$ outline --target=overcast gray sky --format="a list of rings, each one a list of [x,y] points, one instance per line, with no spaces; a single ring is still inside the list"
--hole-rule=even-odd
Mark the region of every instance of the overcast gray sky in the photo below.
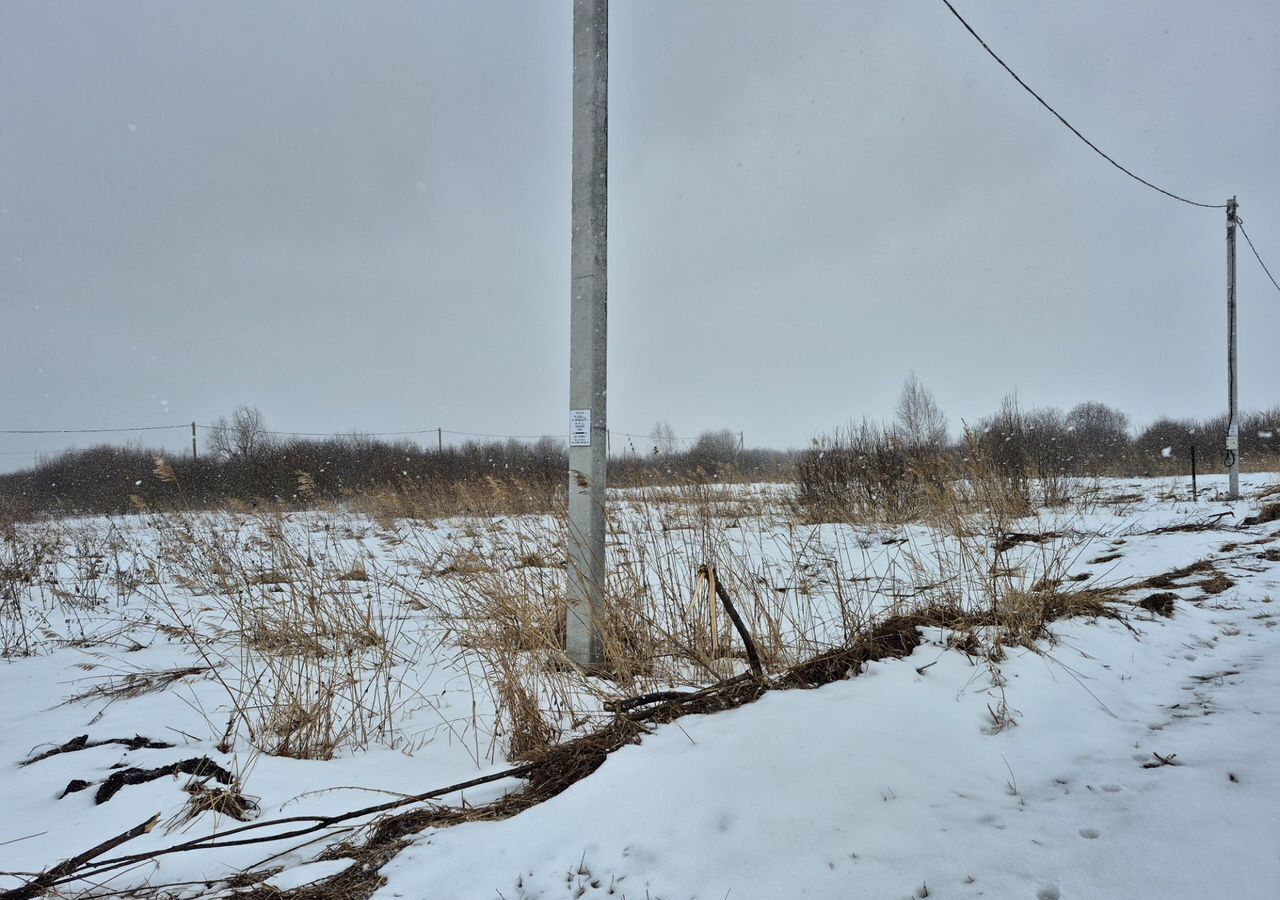
[[[0,429],[125,427],[210,421],[241,403],[258,404],[276,430],[377,432],[435,428],[510,435],[567,430],[571,0],[356,2],[0,0]],[[1105,400],[1144,423],[1161,414],[1208,416],[1226,407],[1224,213],[1181,205],[1132,182],[1093,154],[1007,77],[936,0],[614,0],[611,13],[610,428],[643,433],[665,418],[681,436],[720,426],[744,431],[748,445],[796,446],[855,417],[888,415],[903,378],[914,369],[956,423],[990,412],[1014,388],[1026,406]],[[1143,177],[1207,203],[1239,194],[1241,218],[1274,271],[1280,264],[1280,7],[1274,0],[1081,0],[1071,3],[956,0],[957,7],[1013,67],[1092,140]],[[1280,405],[1280,297],[1240,243],[1241,405]],[[0,437],[3,469],[93,437]],[[180,431],[146,440],[181,448]]]

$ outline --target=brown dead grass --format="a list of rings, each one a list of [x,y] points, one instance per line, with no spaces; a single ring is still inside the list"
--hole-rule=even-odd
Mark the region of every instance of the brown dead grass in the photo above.
[[[328,880],[285,892],[262,886],[237,894],[247,900],[366,900],[386,882],[379,870],[409,844],[411,837],[429,828],[442,828],[463,823],[506,819],[550,799],[595,772],[613,752],[640,741],[653,725],[673,722],[686,715],[715,713],[747,705],[772,690],[810,689],[858,675],[867,662],[908,657],[922,642],[922,629],[939,627],[973,639],[975,629],[995,627],[1012,639],[1028,639],[1054,619],[1081,615],[1123,618],[1105,604],[1110,595],[1099,591],[1083,591],[1030,597],[1024,607],[1007,609],[1003,617],[966,614],[945,608],[934,608],[889,618],[862,633],[846,647],[820,654],[767,681],[742,675],[686,695],[622,712],[592,733],[528,754],[534,765],[522,789],[478,808],[431,806],[385,817],[373,823],[362,841],[337,843],[322,855],[323,859],[354,858],[356,863]]]
[[[1176,583],[1199,573],[1213,571],[1214,567],[1210,560],[1204,559],[1166,573],[1153,576],[1141,582],[1138,586],[1160,589],[1166,589],[1186,586]]]
[[[1225,591],[1234,586],[1234,580],[1221,572],[1215,572],[1212,576],[1204,581],[1200,582],[1197,586],[1208,595],[1216,595]]]
[[[1269,523],[1275,521],[1280,520],[1280,502],[1264,503],[1257,514],[1256,521],[1259,524]]]

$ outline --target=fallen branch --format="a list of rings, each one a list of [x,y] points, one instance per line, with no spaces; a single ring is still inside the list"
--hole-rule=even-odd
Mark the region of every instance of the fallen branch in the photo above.
[[[721,601],[743,642],[753,674],[758,679],[764,679],[764,674],[760,659],[754,643],[725,588],[720,580],[716,578],[714,568],[704,565],[700,570],[699,574],[708,577],[709,582],[714,586],[715,592]]]
[[[330,816],[296,816],[252,823],[213,835],[146,852],[94,861],[97,857],[143,832],[133,829],[61,864],[28,884],[0,895],[0,900],[27,900],[53,887],[90,876],[96,876],[174,853],[262,843],[289,839],[314,833],[339,823],[384,812],[508,778],[517,778],[534,773],[542,763],[531,763],[486,776],[349,812]],[[311,823],[303,827],[268,835],[228,840],[224,838],[266,828],[304,823]],[[158,814],[145,825],[148,832],[159,818]]]
[[[1029,543],[1042,544],[1051,540],[1055,540],[1064,536],[1058,532],[1049,531],[1039,533],[1009,532],[1002,534],[995,543],[993,551],[997,554],[1004,553],[1021,543]]]
[[[97,857],[134,838],[150,832],[159,821],[161,815],[157,813],[146,821],[55,866],[21,887],[0,893],[0,900],[28,900],[41,894],[58,883],[66,876],[83,868]]]
[[[1185,532],[1198,532],[1211,530],[1217,527],[1220,520],[1225,517],[1233,514],[1232,511],[1224,511],[1202,520],[1169,526],[1165,526],[1142,532],[1141,535],[1152,535]],[[1253,524],[1247,519],[1240,524],[1247,525]]]
[[[919,628],[937,623],[922,613],[891,618],[859,635],[849,645],[817,656],[769,680],[747,672],[693,692],[657,692],[614,702],[618,716],[602,729],[552,748],[535,761],[463,782],[332,816],[297,816],[254,822],[217,834],[146,852],[95,861],[105,849],[70,860],[21,888],[0,895],[0,900],[26,900],[61,884],[104,874],[174,853],[272,842],[312,835],[334,825],[398,809],[510,778],[527,779],[525,789],[482,806],[463,809],[435,808],[408,811],[377,823],[365,846],[378,846],[385,854],[393,854],[404,836],[427,827],[443,827],[465,821],[506,818],[544,801],[593,773],[611,752],[636,741],[648,723],[669,722],[691,713],[710,713],[744,706],[772,689],[814,688],[856,674],[863,664],[874,660],[908,657],[920,642]],[[376,875],[378,865],[368,864],[348,870],[350,877],[368,879]],[[739,628],[750,657],[758,667],[759,659],[744,626]],[[288,830],[250,836],[252,832],[283,827]]]
[[[751,680],[753,676],[748,673],[743,673],[731,678],[720,681],[705,688],[692,691],[658,691],[614,701],[605,701],[604,707],[609,711],[625,714],[640,707],[661,703],[676,706],[702,699],[726,688]],[[645,718],[644,713],[630,716],[636,719]]]
[[[1144,763],[1143,769],[1151,769],[1169,766],[1176,766],[1181,764],[1176,761],[1177,753],[1166,756],[1153,752],[1152,755],[1156,761]]]

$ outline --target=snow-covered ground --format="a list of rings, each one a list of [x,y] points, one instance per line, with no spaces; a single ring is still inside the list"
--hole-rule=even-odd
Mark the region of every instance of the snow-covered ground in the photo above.
[[[1019,524],[1019,530],[1062,533],[1058,553],[1032,542],[1013,551],[1029,577],[1051,574],[1097,588],[1130,583],[1207,559],[1214,565],[1177,580],[1171,619],[1135,606],[1156,588],[1135,588],[1112,602],[1128,619],[1064,620],[1033,650],[1013,649],[997,664],[949,647],[947,632],[930,628],[911,657],[871,664],[860,676],[812,690],[777,691],[735,711],[683,718],[612,754],[597,771],[553,798],[512,818],[425,831],[384,868],[380,897],[563,898],[1007,897],[1012,898],[1267,898],[1280,896],[1280,775],[1273,762],[1280,726],[1280,523],[1241,526],[1276,482],[1274,476],[1245,476],[1246,499],[1232,505],[1213,498],[1222,485],[1207,478],[1194,504],[1183,482],[1107,481],[1091,499]],[[159,813],[161,825],[109,855],[159,848],[241,824],[208,811],[186,821],[188,774],[131,785],[99,805],[94,794],[118,766],[152,768],[205,756],[241,780],[264,818],[337,813],[505,769],[505,736],[482,656],[439,620],[439,612],[486,577],[482,560],[522,589],[554,591],[561,575],[552,520],[377,524],[348,515],[304,514],[269,522],[231,515],[82,520],[57,525],[60,544],[32,583],[6,582],[26,608],[18,621],[10,602],[3,635],[26,652],[0,662],[0,872],[28,873],[49,867]],[[929,565],[947,558],[923,526],[889,529],[796,525],[769,503],[771,490],[747,488],[708,530],[687,522],[678,496],[665,504],[628,498],[615,531],[614,555],[660,561],[632,564],[653,590],[691,593],[695,563],[710,556],[736,569],[734,591],[760,635],[775,625],[777,653],[816,651],[839,641],[849,607],[868,615],[907,608],[938,575]],[[294,560],[329,574],[311,586],[332,606],[368,611],[394,652],[353,654],[383,691],[366,734],[347,733],[330,759],[301,759],[267,753],[270,721],[250,710],[227,733],[230,710],[248,695],[240,679],[281,675],[238,647],[246,627],[192,571],[220,554],[226,570],[258,571],[260,579],[222,586],[290,603],[307,592],[276,576]],[[216,883],[246,868],[275,873],[267,884],[283,890],[332,876],[345,862],[312,862],[327,844],[356,833],[336,830],[297,841],[180,853],[113,874],[112,890],[150,882],[189,897],[228,891]],[[175,746],[133,749],[115,742],[22,762],[86,733],[90,742],[140,736]],[[195,671],[154,690],[121,695],[113,690],[185,666]],[[565,735],[600,720],[598,697],[578,697],[580,721],[566,713]],[[520,788],[511,779],[465,792],[471,806]],[[222,536],[195,559],[183,557],[190,528]],[[16,541],[55,540],[49,525],[20,530]],[[1216,594],[1202,588],[1217,572],[1232,583]],[[59,797],[78,778],[91,786]],[[26,879],[0,875],[0,890]],[[1208,530],[1168,530],[1204,521]]]

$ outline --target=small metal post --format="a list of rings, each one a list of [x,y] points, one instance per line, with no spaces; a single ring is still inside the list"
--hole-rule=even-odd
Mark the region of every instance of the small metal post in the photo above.
[[[1197,475],[1196,448],[1193,443],[1190,447],[1191,471],[1192,493],[1193,502],[1197,501]]]
[[[1227,458],[1230,471],[1229,478],[1229,500],[1239,500],[1239,429],[1237,407],[1237,312],[1235,235],[1238,204],[1234,196],[1227,202],[1227,270],[1228,326],[1228,379],[1229,409],[1228,432],[1226,440]]]

